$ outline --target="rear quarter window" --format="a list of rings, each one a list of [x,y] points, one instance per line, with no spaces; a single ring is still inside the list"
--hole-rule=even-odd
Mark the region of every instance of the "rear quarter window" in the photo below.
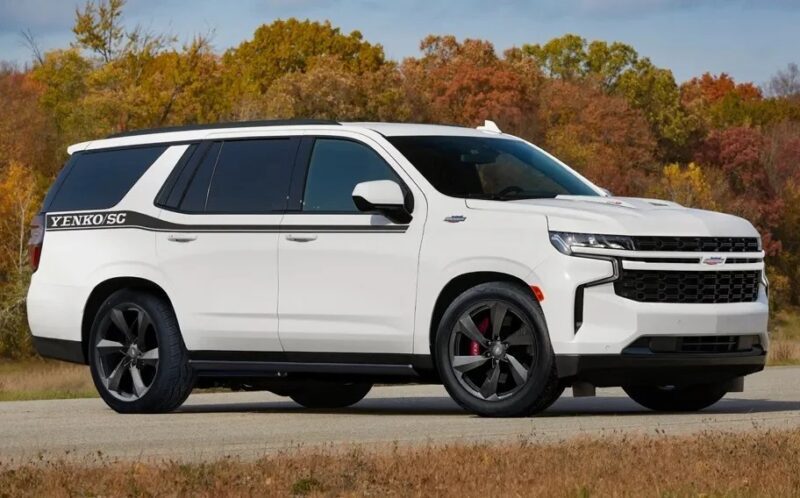
[[[121,200],[144,173],[166,150],[168,146],[153,146],[124,149],[89,151],[78,153],[71,159],[63,179],[54,191],[51,199],[44,209],[51,211],[93,210],[111,208]]]

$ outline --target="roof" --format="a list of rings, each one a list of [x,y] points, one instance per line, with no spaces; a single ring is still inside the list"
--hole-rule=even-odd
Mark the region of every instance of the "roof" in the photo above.
[[[245,132],[271,130],[282,127],[295,127],[303,129],[364,129],[376,132],[388,137],[420,135],[437,136],[484,136],[490,135],[499,136],[496,132],[457,126],[426,124],[363,122],[341,122],[326,120],[302,120],[248,121],[225,123],[195,125],[138,130],[116,134],[103,139],[75,144],[67,148],[70,154],[81,150],[131,146],[147,144],[185,142],[207,139],[209,132],[232,130]]]
[[[110,135],[105,138],[116,138],[185,131],[193,131],[258,127],[303,125],[338,125],[338,122],[331,120],[309,119],[290,119],[288,120],[268,120],[225,122],[213,124],[200,124],[177,126],[143,129],[123,132]]]

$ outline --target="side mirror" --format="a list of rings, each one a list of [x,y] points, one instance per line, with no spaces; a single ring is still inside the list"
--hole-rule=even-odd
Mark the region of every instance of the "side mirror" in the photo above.
[[[601,187],[600,189],[605,195],[609,197],[613,197],[613,196],[612,192],[607,189]]]
[[[406,200],[401,188],[396,182],[389,180],[376,180],[357,184],[352,193],[353,201],[359,210],[365,212],[379,212],[395,223],[409,223],[412,218],[411,213],[413,208],[407,205]]]

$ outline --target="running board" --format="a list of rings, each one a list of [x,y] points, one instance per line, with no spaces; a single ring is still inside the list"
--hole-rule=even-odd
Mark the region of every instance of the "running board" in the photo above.
[[[411,365],[352,363],[321,363],[245,361],[190,360],[191,367],[201,376],[239,377],[270,376],[280,376],[290,373],[313,374],[341,374],[352,375],[420,377],[420,373]]]
[[[242,376],[279,376],[290,373],[297,374],[335,374],[398,377],[422,377],[435,370],[430,355],[360,353],[230,351],[189,351],[189,363],[200,376]]]

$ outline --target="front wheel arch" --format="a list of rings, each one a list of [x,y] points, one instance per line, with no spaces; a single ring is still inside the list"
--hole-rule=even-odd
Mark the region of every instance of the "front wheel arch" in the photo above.
[[[443,287],[438,296],[434,307],[430,322],[429,331],[429,345],[432,357],[435,365],[436,360],[434,352],[435,348],[436,335],[445,312],[451,303],[462,294],[470,289],[482,284],[496,282],[505,282],[514,284],[527,289],[535,299],[533,293],[528,284],[518,277],[507,273],[494,272],[490,271],[482,271],[478,272],[472,272],[459,275],[453,278]]]

